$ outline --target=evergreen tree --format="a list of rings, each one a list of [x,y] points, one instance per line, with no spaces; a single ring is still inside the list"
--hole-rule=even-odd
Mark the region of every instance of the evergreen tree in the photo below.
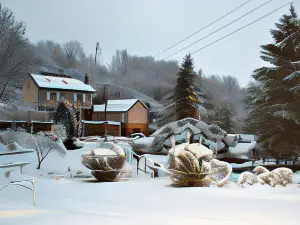
[[[57,102],[57,105],[54,114],[53,119],[55,123],[56,124],[60,124],[64,125],[66,129],[66,133],[68,137],[79,137],[81,136],[82,128],[82,124],[80,120],[80,111],[75,108],[73,104],[64,99],[61,99],[61,100]]]
[[[293,6],[291,6],[289,15],[284,15],[280,18],[279,23],[276,23],[276,29],[270,31],[275,43],[261,46],[262,50],[262,54],[261,58],[266,62],[272,65],[268,67],[263,67],[254,71],[253,78],[259,83],[255,85],[253,83],[248,89],[248,93],[245,100],[246,106],[249,111],[249,116],[246,122],[246,130],[253,132],[259,137],[257,141],[262,143],[263,148],[273,156],[286,158],[290,156],[294,156],[300,152],[300,142],[299,138],[300,134],[300,119],[299,92],[297,92],[300,83],[298,72],[300,69],[300,37],[300,25],[298,17]]]
[[[217,125],[228,133],[233,133],[235,132],[236,122],[236,110],[233,104],[229,102],[221,102],[219,105],[214,107],[213,113],[211,116],[211,121],[212,123]]]
[[[167,105],[164,111],[168,113],[165,113],[159,118],[158,123],[159,126],[163,125],[173,120],[180,120],[189,117],[195,117],[195,113],[198,105],[204,102],[205,94],[200,88],[196,91],[194,83],[194,79],[196,75],[194,71],[193,59],[192,59],[190,54],[185,56],[185,57],[181,66],[180,70],[178,74],[177,83],[175,87],[169,94],[167,100]]]

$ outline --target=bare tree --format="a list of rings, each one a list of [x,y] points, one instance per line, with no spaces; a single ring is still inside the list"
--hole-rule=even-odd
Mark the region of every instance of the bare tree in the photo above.
[[[82,45],[79,41],[68,41],[70,42],[66,42],[63,46],[65,56],[67,60],[68,66],[68,67],[72,68],[76,68],[78,66],[78,62],[83,62],[81,61],[85,59],[85,56],[84,51]]]
[[[2,103],[13,104],[15,98],[15,94],[16,88],[21,88],[23,84],[25,78],[25,74],[29,72],[30,68],[35,64],[35,60],[33,52],[31,51],[32,47],[29,42],[25,36],[25,25],[21,22],[17,22],[14,17],[12,11],[4,7],[0,3],[0,102]]]
[[[25,148],[32,149],[36,151],[38,162],[37,169],[40,169],[42,163],[48,155],[52,152],[56,152],[63,156],[66,154],[65,149],[60,146],[57,142],[58,141],[58,137],[52,133],[47,132],[49,133],[40,132],[34,135],[19,129],[17,132],[11,129],[7,129],[6,131],[2,133],[0,137],[1,141],[4,145],[10,144],[15,142],[19,145]]]
[[[49,153],[54,152],[54,151],[58,153],[62,156],[65,156],[66,152],[65,151],[57,142],[58,138],[53,135],[50,136],[49,133],[47,136],[44,132],[40,132],[33,136],[33,139],[35,143],[35,149],[37,154],[38,160],[38,164],[37,169],[40,169],[41,165],[44,160],[49,154]]]

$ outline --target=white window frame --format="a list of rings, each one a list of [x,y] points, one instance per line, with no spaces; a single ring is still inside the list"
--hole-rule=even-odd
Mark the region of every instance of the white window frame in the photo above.
[[[74,95],[74,99],[73,97],[74,102],[77,102],[77,93],[75,93]]]
[[[86,94],[83,94],[83,103],[87,102],[86,101]]]
[[[51,92],[47,92],[46,95],[47,100],[50,101],[51,99]]]

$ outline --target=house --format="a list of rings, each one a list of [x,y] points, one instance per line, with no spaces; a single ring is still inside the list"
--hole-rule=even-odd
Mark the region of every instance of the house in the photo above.
[[[138,99],[122,99],[118,100],[107,100],[106,119],[105,116],[105,104],[99,105],[94,105],[92,110],[86,110],[86,112],[81,115],[85,119],[84,124],[96,125],[95,124],[97,120],[99,124],[103,124],[106,120],[106,125],[117,126],[111,123],[119,122],[121,126],[121,136],[128,136],[133,133],[137,133],[141,132],[145,134],[145,135],[149,135],[149,109],[143,102]],[[93,135],[99,135],[96,131]]]
[[[83,107],[92,108],[92,95],[96,91],[89,85],[89,78],[87,74],[86,75],[85,83],[79,80],[73,78],[69,76],[57,74],[50,74],[48,73],[43,75],[41,74],[29,74],[28,79],[24,82],[23,89],[23,100],[25,105],[31,106],[35,108],[40,111],[50,111],[54,110],[57,101],[59,101],[62,97],[71,102],[74,103],[75,107]]]

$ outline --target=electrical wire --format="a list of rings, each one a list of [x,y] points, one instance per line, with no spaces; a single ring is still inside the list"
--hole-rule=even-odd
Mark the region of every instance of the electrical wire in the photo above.
[[[232,35],[236,33],[257,22],[278,11],[283,8],[289,5],[294,3],[295,2],[299,0],[295,0],[293,1],[281,6],[282,7],[277,8],[269,13],[255,20],[250,23],[249,23],[242,27],[224,36],[207,45],[203,46],[202,48],[198,49],[190,54],[192,55],[212,45]]]
[[[172,56],[186,49],[207,38],[223,29],[236,22],[248,15],[259,9],[267,4],[268,4],[275,0],[270,0],[266,2],[253,9],[234,20],[218,29],[203,37],[199,39],[191,44],[180,49],[174,53],[168,56],[163,58],[162,60],[164,60],[171,57]]]
[[[222,19],[236,11],[249,3],[253,1],[254,0],[249,0],[245,2],[229,12],[222,16],[217,19],[209,24],[205,26],[199,30],[193,33],[180,41],[165,49],[159,53],[154,56],[155,57],[156,57],[167,51],[172,48],[188,39],[198,33],[202,31],[212,25],[216,23]]]

